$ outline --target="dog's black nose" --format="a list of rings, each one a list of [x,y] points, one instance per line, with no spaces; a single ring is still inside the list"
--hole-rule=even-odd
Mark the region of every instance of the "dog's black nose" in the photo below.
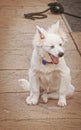
[[[57,55],[60,57],[61,57],[65,54],[62,52],[61,52]]]

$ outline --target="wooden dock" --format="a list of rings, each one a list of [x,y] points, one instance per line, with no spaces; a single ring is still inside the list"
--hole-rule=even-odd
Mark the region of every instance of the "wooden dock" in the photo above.
[[[81,50],[81,32],[72,32],[70,33],[62,16],[60,15],[53,15],[49,10],[47,14],[48,18],[40,20],[35,20],[35,21],[24,19],[24,18],[23,14],[32,12],[41,11],[47,8],[47,3],[51,2],[49,0],[2,0],[0,3],[0,130],[81,130],[81,56],[80,58]],[[65,46],[66,50],[65,58],[67,63],[71,70],[72,78],[72,82],[75,87],[75,92],[73,98],[67,100],[67,106],[62,108],[57,106],[57,101],[55,100],[49,100],[48,104],[44,104],[41,102],[35,106],[30,106],[26,104],[25,100],[27,96],[29,93],[26,92],[19,87],[18,83],[18,79],[23,78],[28,78],[28,70],[30,65],[30,61],[32,50],[32,41],[34,34],[36,30],[36,25],[39,25],[45,28],[46,28],[57,21],[58,20],[60,20],[68,35],[69,43]]]

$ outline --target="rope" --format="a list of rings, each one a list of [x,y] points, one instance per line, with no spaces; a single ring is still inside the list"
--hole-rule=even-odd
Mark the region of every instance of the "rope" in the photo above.
[[[75,17],[81,19],[81,16],[80,16],[73,14],[65,12],[64,13],[64,14]]]
[[[24,14],[24,17],[28,19],[33,19],[31,20],[40,19],[47,18],[47,15],[43,14],[44,13],[48,11],[49,10],[51,9],[49,8],[41,12],[34,13]]]
[[[49,3],[48,6],[50,7],[45,10],[40,12],[31,13],[25,14],[24,13],[24,17],[27,19],[33,19],[31,20],[40,19],[47,18],[47,15],[46,14],[42,14],[45,13],[49,10],[52,12],[50,13],[57,14],[62,14],[63,13],[70,16],[81,19],[81,16],[80,16],[66,12],[64,12],[64,8],[63,7],[60,3],[56,2],[52,3]]]

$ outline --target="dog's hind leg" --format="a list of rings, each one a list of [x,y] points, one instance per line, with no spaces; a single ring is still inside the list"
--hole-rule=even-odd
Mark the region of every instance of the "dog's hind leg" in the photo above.
[[[58,92],[55,92],[51,93],[43,93],[41,97],[44,103],[47,103],[48,101],[48,99],[59,99],[59,93]]]
[[[69,97],[73,96],[73,94],[75,90],[74,86],[71,84],[68,88],[66,92],[66,96]]]
[[[47,103],[48,101],[48,99],[59,99],[59,93],[58,92],[55,92],[51,93],[43,93],[41,97],[44,103]],[[67,90],[66,93],[66,97],[68,98],[72,97],[75,89],[73,85],[70,85]]]

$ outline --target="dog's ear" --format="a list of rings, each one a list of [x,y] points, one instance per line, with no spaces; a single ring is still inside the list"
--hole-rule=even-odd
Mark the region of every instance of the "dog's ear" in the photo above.
[[[60,22],[61,21],[58,21],[50,27],[48,31],[48,32],[53,33],[58,33],[59,32]]]
[[[57,35],[61,36],[61,37],[65,43],[66,41],[67,43],[67,39],[68,39],[65,31],[61,26],[61,25],[60,21],[57,21],[55,25],[54,23],[51,27],[52,28],[49,28],[48,32],[50,33],[59,34]]]
[[[42,46],[44,42],[44,38],[45,39],[47,35],[47,31],[46,31],[42,28],[38,26],[36,26],[37,30],[35,36],[34,35],[33,45],[36,46]]]
[[[68,38],[67,33],[65,31],[61,30],[59,33],[61,37],[65,44],[66,42],[67,44]]]
[[[37,28],[38,34],[39,32],[40,39],[45,39],[45,38],[47,34],[47,32],[42,28],[38,26],[36,26]]]

